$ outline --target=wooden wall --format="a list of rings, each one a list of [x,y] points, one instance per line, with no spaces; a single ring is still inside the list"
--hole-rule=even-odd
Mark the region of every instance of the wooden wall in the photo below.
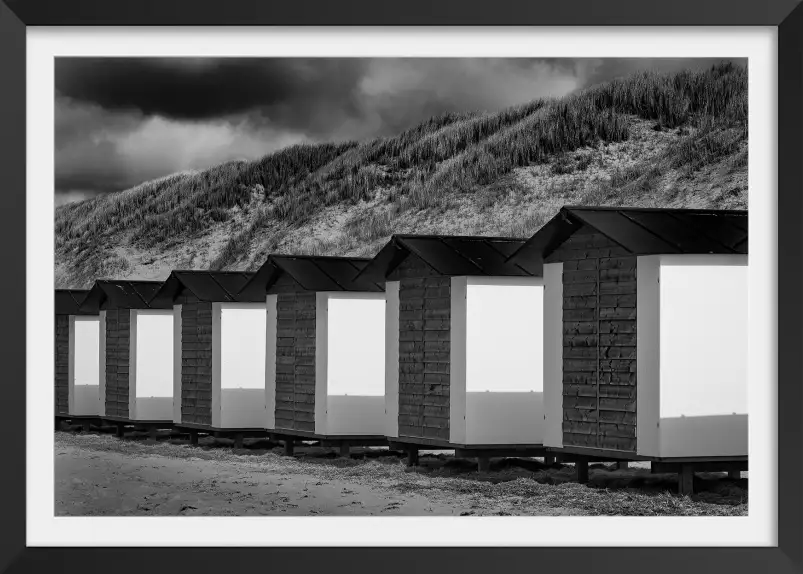
[[[276,282],[269,288],[268,293],[277,295],[277,323],[275,428],[311,432],[315,432],[315,386],[316,320],[316,293],[307,291],[287,274],[282,274]]]
[[[181,351],[181,423],[212,425],[212,363],[213,343],[212,320],[212,303],[200,301],[185,289],[174,302],[181,305],[182,346]]]
[[[620,246],[586,225],[576,232],[547,258],[545,262],[563,262],[563,445],[636,452],[636,271],[637,259]]]
[[[129,412],[130,318],[131,314],[129,309],[106,309],[106,373],[105,396],[105,415],[110,416],[128,418]]]
[[[55,414],[68,414],[69,408],[69,382],[68,378],[69,374],[69,315],[64,315],[60,314],[55,316]]]
[[[440,275],[417,256],[411,254],[388,276],[387,281],[399,281],[399,436],[449,441],[450,436],[449,426],[450,408],[450,349],[451,279]]]

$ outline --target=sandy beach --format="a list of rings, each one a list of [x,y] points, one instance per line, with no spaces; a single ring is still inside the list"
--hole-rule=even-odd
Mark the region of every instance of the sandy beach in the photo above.
[[[611,465],[591,465],[589,485],[576,484],[572,465],[544,466],[539,459],[494,459],[490,472],[478,473],[474,461],[456,459],[449,453],[422,453],[419,467],[407,468],[401,454],[383,449],[355,449],[350,459],[340,458],[331,450],[315,446],[298,447],[296,457],[283,457],[280,448],[266,441],[247,441],[244,449],[231,449],[231,440],[206,438],[197,446],[190,446],[186,439],[166,434],[157,440],[130,434],[121,441],[108,433],[55,433],[56,516],[108,516],[277,515],[300,516],[331,515],[391,516],[506,515],[747,515],[747,472],[738,480],[730,480],[723,474],[698,474],[698,494],[691,498],[677,496],[675,475],[651,475],[645,465],[633,465],[625,470],[614,470]]]

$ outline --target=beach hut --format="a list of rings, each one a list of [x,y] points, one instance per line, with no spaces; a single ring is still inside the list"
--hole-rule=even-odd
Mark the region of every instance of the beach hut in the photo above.
[[[97,280],[80,305],[81,311],[99,314],[100,379],[99,392],[99,414],[103,420],[117,425],[119,435],[127,423],[152,429],[169,426],[172,412],[172,343],[172,315],[162,310],[151,309],[148,303],[162,282],[157,281],[126,280]]]
[[[544,332],[545,445],[580,456],[578,470],[580,481],[587,480],[587,460],[597,457],[653,461],[653,471],[680,471],[681,492],[690,491],[694,470],[721,469],[735,472],[747,466],[747,211],[565,207],[508,260],[533,272],[542,269],[546,290]]]
[[[272,435],[284,441],[288,452],[292,452],[294,440],[313,439],[339,445],[344,456],[355,445],[386,444],[384,433],[385,402],[384,367],[385,300],[382,287],[373,281],[354,280],[358,272],[369,262],[367,258],[271,255],[239,295],[245,299],[265,302],[267,311],[267,359],[265,389],[268,402],[265,425]]]
[[[175,399],[171,416],[175,426],[189,431],[193,443],[197,442],[199,432],[220,436],[233,436],[236,447],[241,447],[245,436],[264,436],[265,402],[265,355],[266,323],[264,303],[244,302],[237,294],[254,273],[242,272],[201,271],[172,271],[151,302],[151,306],[171,309],[174,317],[174,336],[171,343],[173,351],[175,369],[173,395]]]
[[[55,293],[55,405],[56,429],[60,428],[60,422],[65,419],[81,422],[87,430],[92,420],[98,420],[99,410],[99,316],[95,314],[87,314],[79,310],[80,305],[87,293],[87,290],[57,289]]]
[[[506,261],[508,257],[525,243],[522,239],[478,237],[395,235],[356,278],[384,282],[387,300],[386,333],[386,433],[393,443],[408,451],[410,464],[415,464],[419,448],[457,449],[459,456],[477,457],[481,469],[488,468],[490,457],[509,454],[543,454],[543,395],[541,381],[541,361],[543,280],[538,269],[530,270]]]

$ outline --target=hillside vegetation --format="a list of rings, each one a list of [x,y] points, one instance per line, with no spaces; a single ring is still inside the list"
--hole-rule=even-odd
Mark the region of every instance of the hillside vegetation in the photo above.
[[[59,207],[55,214],[57,287],[86,287],[99,277],[163,279],[175,268],[256,269],[270,253],[349,255],[373,256],[393,233],[439,233],[529,237],[564,204],[736,208],[747,207],[747,73],[744,68],[723,64],[706,71],[668,74],[642,73],[605,83],[559,99],[543,99],[501,111],[439,115],[394,137],[366,141],[292,146],[254,161],[233,161],[202,171],[178,174],[142,184],[134,188]]]

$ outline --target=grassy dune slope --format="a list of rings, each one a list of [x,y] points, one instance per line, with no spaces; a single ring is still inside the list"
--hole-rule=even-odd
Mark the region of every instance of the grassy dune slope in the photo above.
[[[98,277],[163,279],[174,268],[255,269],[270,252],[372,256],[394,232],[530,236],[563,204],[747,208],[747,77],[745,69],[723,64],[701,73],[684,72],[666,75],[643,73],[599,85],[561,99],[536,101],[494,113],[442,114],[396,136],[364,142],[293,146],[251,162],[231,162],[200,172],[172,175],[128,190],[60,207],[55,211],[57,287],[85,287]]]

